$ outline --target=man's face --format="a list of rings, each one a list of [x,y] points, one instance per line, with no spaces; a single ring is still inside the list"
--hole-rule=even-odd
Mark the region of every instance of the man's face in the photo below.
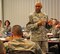
[[[57,21],[56,23],[56,20],[51,21],[54,23],[51,24],[56,25]]]
[[[38,14],[40,12],[42,7],[41,6],[40,4],[36,4],[35,6],[35,10]]]

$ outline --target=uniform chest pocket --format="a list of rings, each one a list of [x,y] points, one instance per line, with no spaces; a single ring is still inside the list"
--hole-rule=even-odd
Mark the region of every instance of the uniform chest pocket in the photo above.
[[[38,22],[39,18],[35,16],[34,18],[33,16],[33,21],[36,22]]]

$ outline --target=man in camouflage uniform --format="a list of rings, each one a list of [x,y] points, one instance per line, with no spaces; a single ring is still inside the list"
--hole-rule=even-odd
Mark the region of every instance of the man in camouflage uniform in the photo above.
[[[27,30],[31,31],[32,35],[31,40],[39,44],[44,54],[45,53],[48,51],[48,41],[47,43],[48,38],[46,34],[47,32],[46,28],[44,27],[47,19],[47,16],[41,12],[42,5],[40,4],[42,3],[37,2],[35,5],[35,12],[32,12],[34,13],[30,15],[29,18],[29,22],[26,26]]]
[[[9,48],[10,51],[18,50],[16,51],[23,51],[21,50],[26,51],[31,51],[38,54],[42,54],[41,49],[39,45],[30,40],[25,39],[21,36],[23,36],[23,34],[21,26],[17,25],[14,25],[12,29],[12,32],[13,36],[12,36],[8,39],[12,38],[11,41],[4,43],[4,45],[6,49],[7,52]],[[17,54],[17,52],[15,53]]]

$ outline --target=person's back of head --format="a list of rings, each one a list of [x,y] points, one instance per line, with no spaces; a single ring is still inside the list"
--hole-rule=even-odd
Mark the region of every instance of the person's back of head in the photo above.
[[[23,36],[23,34],[22,29],[20,25],[15,25],[12,27],[12,31],[13,35],[22,36]]]

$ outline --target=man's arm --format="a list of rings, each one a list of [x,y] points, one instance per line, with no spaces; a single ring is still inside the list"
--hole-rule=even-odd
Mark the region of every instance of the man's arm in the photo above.
[[[26,25],[27,29],[32,30],[37,29],[38,28],[38,24],[36,23],[34,23],[33,18],[33,16],[31,14],[29,17],[29,23]]]

